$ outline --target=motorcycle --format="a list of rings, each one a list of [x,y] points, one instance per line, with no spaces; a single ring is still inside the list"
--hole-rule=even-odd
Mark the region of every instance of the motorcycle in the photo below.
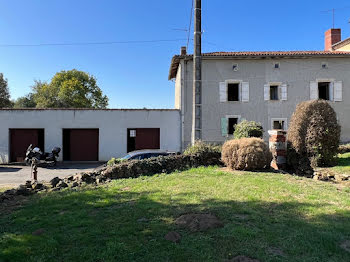
[[[25,162],[27,165],[31,165],[33,157],[40,161],[38,162],[41,163],[50,164],[54,166],[56,165],[59,154],[61,150],[62,149],[58,147],[54,147],[51,152],[51,153],[42,152],[40,149],[41,148],[35,147],[33,148],[32,144],[27,148]]]

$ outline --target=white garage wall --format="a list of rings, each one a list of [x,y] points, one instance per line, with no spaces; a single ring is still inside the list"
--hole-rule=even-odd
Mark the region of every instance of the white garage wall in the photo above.
[[[127,128],[160,128],[160,146],[162,150],[176,151],[180,151],[181,140],[180,129],[180,114],[179,110],[153,109],[148,110],[128,109],[89,110],[75,109],[2,109],[0,112],[0,164],[8,163],[9,157],[9,128],[45,128],[45,151],[50,152],[53,147],[58,146],[62,148],[62,130],[66,128],[99,128],[99,161],[106,161],[113,157],[120,157],[125,155],[127,150]],[[59,157],[62,161],[62,150]]]

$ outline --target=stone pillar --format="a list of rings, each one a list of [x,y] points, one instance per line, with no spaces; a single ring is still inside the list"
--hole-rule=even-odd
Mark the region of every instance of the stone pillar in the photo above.
[[[286,167],[287,161],[287,147],[286,136],[287,132],[283,130],[269,130],[268,132],[270,136],[269,141],[269,147],[271,152],[273,156],[273,159],[271,163],[271,167],[277,170],[283,169]]]

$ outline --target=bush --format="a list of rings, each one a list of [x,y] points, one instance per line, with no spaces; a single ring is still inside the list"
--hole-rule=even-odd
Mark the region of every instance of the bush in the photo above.
[[[104,169],[101,173],[100,178],[103,180],[109,179],[130,178],[138,177],[142,175],[152,175],[160,173],[170,173],[176,171],[180,171],[189,169],[194,167],[205,166],[217,165],[221,165],[220,156],[219,158],[217,152],[206,153],[204,157],[202,155],[176,155],[162,156],[155,158],[146,159],[142,160],[138,160],[126,161],[116,165],[110,166]]]
[[[183,154],[186,155],[203,155],[203,156],[207,154],[221,154],[221,146],[217,145],[215,145],[203,142],[199,140],[194,143],[194,144],[187,147]]]
[[[261,124],[254,121],[251,121],[243,120],[235,126],[234,137],[236,139],[252,137],[262,138],[263,136],[263,129]]]
[[[229,140],[225,142],[222,148],[222,162],[228,167],[235,170],[260,170],[265,168],[269,168],[272,160],[272,155],[266,143],[262,139],[258,138],[243,138],[239,139],[235,139]]]
[[[108,166],[113,166],[111,165],[119,164],[125,161],[125,159],[117,158],[111,158],[107,163]]]
[[[333,109],[326,101],[320,100],[303,102],[297,105],[296,110],[293,114],[290,122],[287,141],[288,141],[288,164],[299,174],[308,176],[313,167],[334,165],[338,151],[341,129],[338,123],[335,111]]]

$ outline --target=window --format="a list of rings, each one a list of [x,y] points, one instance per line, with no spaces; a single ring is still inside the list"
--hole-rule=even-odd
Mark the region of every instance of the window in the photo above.
[[[287,121],[287,119],[272,119],[272,129],[276,129],[285,130],[287,129],[286,125]]]
[[[238,122],[238,118],[228,118],[228,133],[229,135],[233,135],[233,134],[235,130],[235,126]]]
[[[239,83],[229,83],[227,86],[227,95],[228,101],[239,101]]]
[[[279,69],[280,67],[280,65],[277,61],[275,64],[274,62],[274,67],[275,69]]]
[[[279,100],[278,93],[278,87],[277,85],[273,85],[271,86],[270,87],[270,100]]]
[[[238,71],[238,64],[233,64],[232,68],[234,72],[235,71]]]
[[[323,61],[321,65],[322,69],[327,69],[328,67],[328,63],[324,62]]]
[[[330,83],[328,82],[320,82],[319,81],[318,86],[319,99],[328,100],[330,100]]]

